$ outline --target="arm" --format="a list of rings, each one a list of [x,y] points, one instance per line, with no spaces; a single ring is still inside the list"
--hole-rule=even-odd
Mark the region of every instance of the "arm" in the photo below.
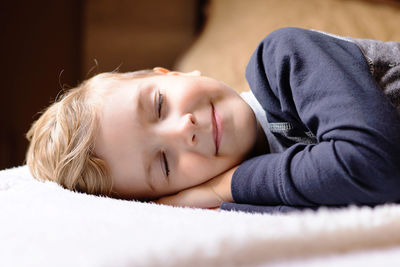
[[[319,208],[317,207],[301,207],[282,205],[269,206],[261,205],[240,204],[236,203],[224,202],[220,207],[220,209],[224,210],[235,211],[239,211],[251,213],[260,213],[275,214],[290,213],[295,212],[316,210]]]
[[[153,202],[160,204],[163,204],[175,206],[184,206],[198,208],[219,208],[223,202],[232,202],[231,187],[231,181],[233,173],[236,170],[237,166],[219,175],[204,183],[185,190],[179,192],[173,195],[163,197]]]
[[[252,56],[247,68],[246,76],[253,92],[265,110],[269,122],[290,122],[306,131],[311,131],[317,138],[318,144],[309,144],[297,143],[280,153],[263,155],[243,162],[235,172],[232,179],[232,195],[235,202],[265,205],[315,206],[320,205],[372,204],[400,200],[400,119],[399,115],[373,79],[361,52],[355,44],[318,33],[299,29],[290,28],[276,31],[263,40]]]

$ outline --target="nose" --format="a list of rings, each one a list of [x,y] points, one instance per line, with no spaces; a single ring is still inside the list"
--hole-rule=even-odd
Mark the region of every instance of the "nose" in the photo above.
[[[173,118],[170,120],[165,121],[166,127],[162,127],[164,128],[161,134],[163,141],[172,144],[172,143],[181,146],[192,147],[196,145],[197,141],[196,131],[197,123],[195,117],[190,113],[185,114],[185,115]]]

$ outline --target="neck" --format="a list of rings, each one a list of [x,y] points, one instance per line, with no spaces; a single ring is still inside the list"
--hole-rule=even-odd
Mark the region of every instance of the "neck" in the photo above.
[[[256,141],[254,145],[247,158],[250,158],[255,157],[260,155],[269,153],[269,147],[267,138],[259,122],[256,119],[257,123],[257,132]]]

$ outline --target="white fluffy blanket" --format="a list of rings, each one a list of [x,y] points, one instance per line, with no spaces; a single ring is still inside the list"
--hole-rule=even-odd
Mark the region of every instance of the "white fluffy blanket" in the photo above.
[[[321,209],[317,212],[311,212],[282,215],[266,215],[172,207],[131,201],[125,201],[70,192],[51,182],[38,182],[32,178],[26,166],[0,171],[0,266],[192,266],[400,266],[400,205],[389,204],[380,206],[373,209],[352,207],[341,210],[331,210]]]

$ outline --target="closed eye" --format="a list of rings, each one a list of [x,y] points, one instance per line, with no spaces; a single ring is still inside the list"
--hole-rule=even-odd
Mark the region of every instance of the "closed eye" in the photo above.
[[[165,177],[169,177],[170,170],[169,169],[168,162],[165,152],[162,152],[161,155],[160,159],[161,161],[161,165],[162,171]]]
[[[162,172],[165,177],[168,178],[169,176],[170,171],[167,156],[166,154],[163,150],[160,155],[160,163]],[[159,119],[161,118],[162,114],[163,107],[164,101],[164,95],[158,90],[156,95],[155,96],[155,100],[157,108],[157,114]]]

